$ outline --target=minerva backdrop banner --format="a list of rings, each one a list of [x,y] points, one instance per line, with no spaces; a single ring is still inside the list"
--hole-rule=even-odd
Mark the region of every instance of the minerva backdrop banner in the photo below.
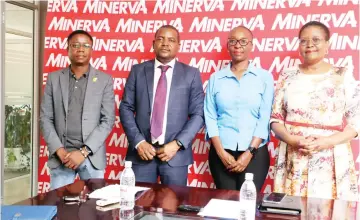
[[[106,141],[107,151],[107,166],[104,178],[119,179],[124,163],[128,143],[119,118],[118,109],[128,74],[133,65],[153,58],[152,42],[156,29],[165,24],[171,24],[179,30],[181,39],[181,46],[178,60],[200,69],[204,90],[211,74],[222,68],[230,62],[226,47],[227,34],[234,27],[241,25],[248,27],[254,33],[252,60],[257,66],[270,70],[276,81],[282,69],[301,63],[298,51],[298,30],[302,25],[311,20],[321,21],[331,29],[330,50],[327,61],[332,64],[352,68],[356,79],[359,80],[359,52],[360,48],[359,31],[359,0],[320,0],[316,1],[294,0],[196,0],[138,1],[57,1],[53,0],[48,2],[44,56],[44,70],[42,77],[44,86],[50,72],[66,67],[69,63],[66,50],[68,34],[74,30],[81,29],[88,31],[94,37],[92,65],[96,68],[112,75],[114,79],[114,89],[116,96],[116,103],[117,113],[115,126]],[[201,129],[192,144],[195,162],[188,169],[188,185],[196,187],[215,188],[208,164],[209,143],[204,141],[204,130]],[[48,153],[46,144],[41,136],[38,173],[38,193],[49,191],[49,171],[47,167]],[[274,170],[273,166],[277,142],[272,136],[269,146],[269,153],[271,157],[271,164],[266,181],[263,188],[264,193],[272,191]],[[358,140],[353,140],[354,157],[358,171],[360,161]]]

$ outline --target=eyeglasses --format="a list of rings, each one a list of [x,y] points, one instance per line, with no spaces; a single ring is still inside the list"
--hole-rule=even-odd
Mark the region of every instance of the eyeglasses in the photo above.
[[[91,44],[85,43],[84,44],[78,43],[74,43],[69,45],[74,49],[78,49],[82,47],[81,46],[86,49],[89,49],[93,46]]]
[[[315,38],[309,39],[299,39],[299,41],[300,45],[304,46],[308,45],[308,44],[310,41],[311,40],[311,41],[313,45],[317,45],[321,43],[324,39],[322,39],[317,37],[313,37]]]
[[[245,38],[243,38],[239,40],[235,39],[228,39],[228,43],[230,46],[234,46],[239,42],[241,46],[245,46],[249,44],[250,43],[251,43],[253,42]]]

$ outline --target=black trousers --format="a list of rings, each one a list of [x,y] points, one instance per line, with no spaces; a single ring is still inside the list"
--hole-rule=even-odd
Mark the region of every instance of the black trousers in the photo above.
[[[253,180],[259,194],[267,175],[270,163],[270,157],[268,151],[267,145],[264,146],[259,148],[256,154],[249,163],[247,167],[244,171],[240,173],[230,172],[226,170],[226,168],[217,154],[215,149],[212,145],[209,152],[209,165],[212,176],[217,189],[241,190],[240,189],[242,185],[245,180],[245,173],[254,173],[254,178]],[[226,149],[227,152],[233,156],[234,156],[235,160],[245,151],[232,151]]]

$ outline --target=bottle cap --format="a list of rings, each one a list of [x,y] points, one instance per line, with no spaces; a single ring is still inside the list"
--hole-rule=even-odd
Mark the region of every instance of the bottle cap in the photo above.
[[[245,176],[245,180],[253,180],[253,175],[254,177],[253,173],[246,173]]]
[[[131,168],[132,166],[132,161],[125,161],[125,168]]]

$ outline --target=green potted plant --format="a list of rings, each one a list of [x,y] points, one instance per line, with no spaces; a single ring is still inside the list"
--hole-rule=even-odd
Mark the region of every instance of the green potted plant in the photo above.
[[[26,170],[30,168],[30,164],[31,136],[31,109],[30,105],[25,105],[17,106],[11,105],[6,105],[5,108],[5,168],[12,170]]]

